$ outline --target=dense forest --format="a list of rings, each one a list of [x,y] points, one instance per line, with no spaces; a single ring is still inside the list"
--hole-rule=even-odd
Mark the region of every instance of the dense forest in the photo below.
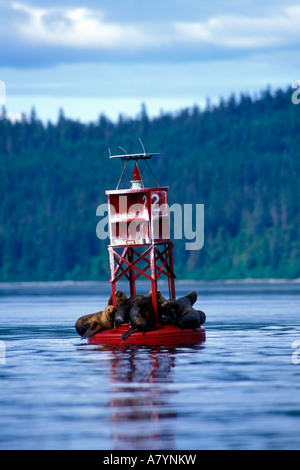
[[[175,240],[175,271],[178,279],[298,278],[300,274],[300,108],[291,101],[292,89],[272,91],[268,88],[255,97],[234,95],[215,106],[208,104],[204,110],[196,106],[173,113],[165,113],[150,119],[143,104],[138,116],[130,118],[120,115],[118,122],[111,122],[105,115],[100,115],[98,122],[86,124],[66,118],[61,110],[56,124],[42,123],[33,109],[30,116],[23,115],[20,121],[11,122],[3,108],[0,120],[0,281],[105,280],[109,280],[108,241],[96,237],[96,227],[100,217],[95,216],[98,205],[106,202],[105,190],[116,188],[122,169],[122,163],[119,159],[109,160],[108,147],[114,153],[120,153],[119,145],[130,153],[141,152],[140,137],[147,151],[162,152],[165,156],[151,159],[151,167],[160,184],[169,186],[169,204],[205,204],[205,241],[202,250],[185,251],[185,240]],[[140,164],[145,184],[153,186],[153,175]],[[129,188],[130,173],[123,177]]]

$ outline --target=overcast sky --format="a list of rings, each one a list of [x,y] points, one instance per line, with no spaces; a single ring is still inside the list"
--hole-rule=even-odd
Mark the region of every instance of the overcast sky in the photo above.
[[[144,102],[150,116],[158,115],[162,111],[174,111],[197,104],[204,108],[207,98],[218,104],[220,97],[228,98],[232,92],[238,97],[241,93],[258,94],[269,85],[272,89],[285,88],[300,78],[300,0],[224,0],[209,1],[197,0],[64,0],[22,0],[18,1],[0,0],[0,79],[6,84],[6,107],[11,116],[17,116],[23,111],[28,114],[34,105],[40,119],[56,121],[59,108],[63,108],[66,116],[86,121],[97,120],[100,114],[116,119],[120,113],[135,117]]]

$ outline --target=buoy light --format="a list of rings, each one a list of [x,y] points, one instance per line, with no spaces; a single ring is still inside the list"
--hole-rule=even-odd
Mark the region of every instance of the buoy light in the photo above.
[[[142,181],[140,171],[138,167],[136,165],[133,171],[131,183],[132,183],[131,189],[141,189],[142,187]]]

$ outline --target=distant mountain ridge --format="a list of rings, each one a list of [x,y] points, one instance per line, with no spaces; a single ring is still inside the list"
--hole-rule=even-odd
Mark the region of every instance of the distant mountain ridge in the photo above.
[[[30,117],[23,116],[21,121],[11,122],[3,110],[0,124],[0,281],[110,280],[107,248],[108,240],[99,240],[96,235],[96,207],[106,201],[105,189],[115,189],[122,170],[121,162],[108,160],[108,147],[114,153],[120,153],[118,145],[130,152],[139,152],[141,148],[138,139],[141,138],[147,151],[163,152],[164,156],[151,159],[151,167],[160,184],[169,186],[169,204],[205,204],[205,246],[200,251],[185,251],[184,240],[175,240],[175,271],[179,279],[188,279],[299,278],[300,271],[300,107],[291,101],[293,89],[265,90],[256,99],[242,94],[238,99],[233,95],[226,101],[222,99],[218,106],[208,106],[203,111],[197,107],[182,110],[175,114],[165,113],[150,120],[144,105],[136,118],[127,118],[121,115],[117,123],[113,123],[102,114],[97,123],[85,124],[66,118],[61,110],[57,124],[42,124],[33,110]],[[157,185],[142,161],[140,167],[146,185]],[[122,179],[128,187],[131,175],[129,169]]]

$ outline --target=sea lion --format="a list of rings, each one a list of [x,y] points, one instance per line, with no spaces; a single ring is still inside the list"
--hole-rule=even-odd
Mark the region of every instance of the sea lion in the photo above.
[[[132,333],[142,331],[143,333],[154,330],[159,328],[155,327],[156,319],[154,310],[152,304],[152,297],[146,296],[134,302],[130,309],[129,316],[130,323],[131,323],[133,328],[128,331],[123,333],[121,336],[122,339],[126,340]]]
[[[101,313],[102,312],[98,312],[91,314],[87,314],[82,316],[78,318],[75,324],[75,328],[78,334],[81,336],[85,333],[90,326],[92,321],[94,317],[95,319],[97,315]]]
[[[161,292],[158,288],[157,293],[157,309],[159,320],[160,323],[164,324],[171,323],[172,319],[174,315],[174,309],[167,307],[168,306],[163,307],[162,304],[167,301],[166,300],[161,293]],[[148,293],[147,297],[152,297],[152,290]]]
[[[191,292],[185,296],[177,299],[169,299],[162,304],[165,306],[171,306],[177,310],[181,308],[180,307],[184,305],[193,306],[197,299],[197,295],[196,291]]]
[[[199,326],[200,326],[205,323],[206,319],[206,315],[205,312],[201,311],[202,310],[197,310],[200,318],[200,322]]]
[[[124,303],[127,299],[127,295],[122,291],[121,290],[117,290],[115,293],[115,297],[117,305],[117,307],[118,307]],[[107,306],[108,305],[113,305],[113,298],[112,294],[109,298]]]
[[[168,306],[158,305],[158,310],[159,322],[163,324],[171,324],[175,322],[176,316],[174,308],[172,308]]]
[[[113,306],[109,305],[102,311],[97,312],[92,314],[85,315],[81,317],[76,321],[75,328],[78,333],[83,339],[89,336],[91,336],[100,331],[109,329],[113,328],[114,324],[114,319],[115,313],[117,309]]]
[[[119,306],[115,315],[115,327],[119,327],[120,325],[124,323],[128,323],[130,320],[129,316],[130,310],[133,305],[133,303],[144,298],[148,298],[152,299],[152,291],[151,291],[145,296],[139,294],[133,295],[126,300],[123,304]],[[160,305],[166,300],[162,295],[160,290],[157,290],[158,304],[158,308],[160,308]]]
[[[195,329],[197,328],[205,322],[206,318],[206,316],[204,312],[199,310],[196,310],[192,307],[187,306],[183,311],[181,316],[176,318],[174,323],[178,328],[183,329]]]
[[[205,322],[206,318],[205,313],[199,310],[194,309],[193,306],[197,299],[197,293],[194,291],[185,296],[178,299],[170,299],[162,303],[162,308],[166,310],[165,318],[180,329],[185,329],[190,328],[194,329],[198,327]]]
[[[183,297],[176,299],[169,299],[164,302],[162,302],[161,306],[165,308],[174,309],[176,314],[180,313],[181,310],[186,306],[193,306],[197,299],[197,293],[194,291]]]
[[[121,324],[130,322],[129,321],[129,317],[130,305],[125,302],[125,303],[118,307],[116,311],[114,321],[114,325],[116,328],[120,326]]]
[[[130,310],[132,306],[137,300],[140,300],[145,296],[137,294],[133,295],[126,300],[125,301],[125,302],[118,307],[116,313],[115,312],[114,326],[117,327],[124,323],[128,323],[129,321],[129,316]]]
[[[180,313],[185,306],[192,306],[196,302],[197,298],[197,294],[194,290],[187,295],[183,297],[176,299],[169,299],[164,301],[159,305],[158,312],[160,320],[163,324],[176,324],[178,319],[181,315]]]
[[[161,304],[167,300],[162,296],[162,295],[160,290],[158,288],[157,290],[157,300],[158,306],[163,305]],[[152,299],[152,290],[148,293],[147,297],[151,297]]]

